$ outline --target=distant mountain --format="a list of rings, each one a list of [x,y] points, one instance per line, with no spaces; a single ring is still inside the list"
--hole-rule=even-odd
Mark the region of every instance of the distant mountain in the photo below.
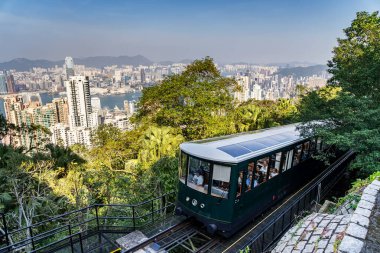
[[[286,76],[290,75],[299,76],[307,76],[318,75],[327,70],[327,66],[325,65],[316,65],[312,66],[304,67],[284,68],[280,68],[277,73],[279,75]]]
[[[44,59],[38,60],[31,60],[24,58],[17,58],[7,62],[0,63],[0,70],[6,70],[15,69],[19,71],[27,71],[33,68],[33,67],[37,67],[48,68],[53,67],[56,65],[62,65],[64,61],[53,62],[55,61],[43,60]]]
[[[117,57],[107,56],[100,56],[81,58],[74,58],[74,63],[80,65],[84,65],[90,67],[102,68],[106,66],[115,65],[121,66],[124,65],[131,65],[135,66],[144,65],[150,65],[154,62],[141,55],[131,56],[121,56]],[[15,69],[18,71],[28,71],[34,67],[50,68],[56,66],[56,65],[61,66],[64,64],[64,60],[59,61],[39,60],[31,60],[24,58],[19,58],[6,62],[0,63],[0,70],[4,70]]]

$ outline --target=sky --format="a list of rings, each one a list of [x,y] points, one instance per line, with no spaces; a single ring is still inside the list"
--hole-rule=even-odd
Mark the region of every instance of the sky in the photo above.
[[[367,11],[372,12],[380,9],[380,0],[204,0],[81,0],[0,0],[0,62],[18,58],[60,60],[67,56],[79,57],[98,56],[142,55],[154,61],[193,59],[210,56],[220,63],[246,62],[253,63],[287,63],[297,61],[324,64],[332,57],[331,51],[337,43],[336,38],[344,36],[342,30],[349,26],[358,11]]]

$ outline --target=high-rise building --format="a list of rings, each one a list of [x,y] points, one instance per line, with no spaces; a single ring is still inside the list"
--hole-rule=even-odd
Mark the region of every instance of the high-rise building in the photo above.
[[[6,75],[7,89],[9,94],[10,93],[14,93],[16,92],[15,87],[15,82],[14,77],[13,75],[9,73],[9,74]]]
[[[5,74],[4,74],[0,72],[0,95],[2,94],[6,94],[8,93],[8,89],[7,85],[6,78]]]
[[[69,115],[68,102],[67,98],[54,98],[52,102],[53,107],[54,106],[56,118],[56,122],[59,123],[60,123],[66,126],[69,126]]]
[[[72,57],[66,57],[65,60],[65,67],[66,77],[68,81],[70,77],[75,75],[74,68],[74,62]]]
[[[146,76],[145,72],[143,68],[141,68],[140,72],[141,78],[141,82],[144,83],[146,82]]]
[[[90,115],[92,112],[91,99],[90,95],[89,78],[84,76],[73,76],[67,81],[65,83],[67,93],[69,112],[69,121],[71,129],[78,127],[91,127],[90,120]]]

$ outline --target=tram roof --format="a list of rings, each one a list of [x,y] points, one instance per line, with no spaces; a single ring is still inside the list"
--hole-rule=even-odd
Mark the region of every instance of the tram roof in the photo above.
[[[255,131],[219,137],[196,141],[182,143],[180,146],[181,150],[189,154],[199,158],[226,163],[238,163],[246,160],[272,151],[277,149],[282,148],[297,142],[305,138],[300,137],[299,132],[296,128],[297,124],[293,124],[289,125],[276,127]]]

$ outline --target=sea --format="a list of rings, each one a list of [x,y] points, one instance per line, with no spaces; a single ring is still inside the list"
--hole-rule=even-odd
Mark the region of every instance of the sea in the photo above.
[[[138,101],[141,96],[141,92],[139,91],[135,91],[137,92],[132,92],[123,94],[105,95],[94,95],[91,97],[99,97],[100,99],[102,109],[113,109],[117,106],[120,110],[124,108],[124,100],[133,101]],[[61,95],[57,93],[40,93],[41,101],[44,106],[46,103],[50,103],[53,99],[53,98],[57,98],[67,96],[65,95]],[[5,115],[4,104],[4,102],[3,98],[0,98],[0,113],[4,115]]]

